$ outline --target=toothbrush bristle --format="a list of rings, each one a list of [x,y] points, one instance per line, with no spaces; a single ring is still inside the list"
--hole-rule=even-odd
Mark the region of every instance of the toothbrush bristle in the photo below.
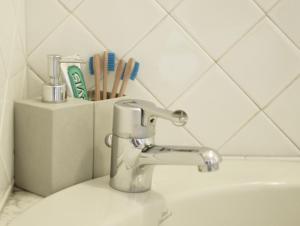
[[[126,64],[125,62],[123,71],[121,75],[121,80],[125,79],[124,78],[124,74],[126,69],[127,63]]]
[[[111,52],[109,52],[108,55],[108,63],[107,61],[108,65],[108,71],[114,71],[115,69],[115,53]]]
[[[131,74],[130,78],[131,80],[135,80],[137,76],[139,69],[140,64],[137,62],[135,62],[134,67]]]
[[[93,62],[93,57],[90,57],[89,60],[89,71],[91,75],[94,75],[94,71]]]

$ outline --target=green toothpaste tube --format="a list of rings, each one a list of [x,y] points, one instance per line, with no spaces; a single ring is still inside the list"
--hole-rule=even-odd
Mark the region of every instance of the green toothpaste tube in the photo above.
[[[88,100],[88,94],[86,86],[84,79],[84,77],[80,68],[75,65],[72,65],[68,67],[68,75],[69,79],[73,94],[75,98],[79,98],[81,99]]]
[[[62,58],[62,60],[61,64],[60,64],[63,77],[67,86],[67,92],[69,97],[79,98],[81,99],[88,100],[88,94],[85,81],[84,78],[81,68],[81,63],[84,61],[77,55],[72,55],[74,56],[69,56]]]

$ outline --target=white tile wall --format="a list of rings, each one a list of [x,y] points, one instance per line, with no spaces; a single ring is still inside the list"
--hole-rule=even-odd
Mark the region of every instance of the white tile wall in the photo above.
[[[300,1],[296,0],[286,0],[278,3],[270,13],[270,16],[286,34],[290,37],[292,41],[294,41],[297,46],[300,47],[300,32],[298,24],[298,23],[295,22],[300,20],[299,8],[300,10]]]
[[[13,181],[13,101],[23,97],[26,85],[26,71],[25,48],[25,0],[2,0],[0,3],[0,30],[1,28],[0,37],[0,211]]]
[[[255,155],[272,156],[291,156],[300,155],[300,153],[293,143],[288,139],[284,135],[272,122],[264,113],[260,112],[257,116],[252,119],[238,134],[221,148],[220,152],[223,154],[239,155],[243,153],[247,156],[247,153],[251,153]]]
[[[257,108],[249,99],[238,87],[235,83],[233,83],[219,67],[215,65],[197,82],[176,101],[171,107],[177,109],[184,109],[189,113],[190,119],[190,123],[187,124],[187,127],[196,138],[204,144],[214,148],[218,148],[238,129],[254,115],[258,110]]]
[[[191,0],[185,0],[172,13],[175,17],[195,38],[203,48],[207,50],[210,55],[215,59],[218,59],[226,51],[244,34],[263,16],[263,14],[252,1],[246,0],[228,0],[224,1],[216,0],[201,0],[197,1]]]
[[[264,11],[268,11],[269,10],[273,7],[274,7],[274,5],[278,2],[280,1],[278,0],[255,0]]]
[[[300,79],[298,78],[291,86],[287,88],[287,90],[280,95],[270,106],[266,108],[266,112],[283,131],[291,137],[291,139],[295,142],[298,147],[300,147],[300,135],[299,131],[300,123],[299,119],[300,111],[299,90],[300,92]]]
[[[141,68],[137,81],[131,82],[128,93],[132,96],[151,100],[163,107],[172,109],[177,108],[186,108],[190,116],[190,121],[185,128],[175,128],[168,122],[160,122],[157,141],[161,143],[169,143],[191,145],[207,145],[217,148],[224,154],[233,155],[298,156],[300,144],[299,81],[300,70],[299,29],[300,24],[299,15],[300,5],[297,0],[181,0],[46,0],[40,3],[35,0],[27,0],[27,39],[28,47],[27,54],[30,70],[28,74],[30,96],[36,96],[40,91],[41,79],[46,80],[46,55],[51,53],[66,54],[80,53],[85,58],[106,48],[112,49],[120,58],[132,56],[140,61]]]
[[[268,103],[298,75],[300,71],[300,52],[282,33],[274,24],[267,19],[265,19],[255,26],[255,28],[249,32],[247,36],[232,48],[219,62],[220,64],[239,85],[242,89],[246,91],[251,98],[262,108]]]

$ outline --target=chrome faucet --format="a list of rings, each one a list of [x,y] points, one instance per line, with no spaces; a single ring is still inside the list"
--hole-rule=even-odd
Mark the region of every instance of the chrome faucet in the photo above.
[[[112,148],[110,182],[111,187],[120,191],[133,193],[149,191],[152,183],[152,175],[154,166],[163,164],[182,165],[197,165],[200,172],[218,170],[221,159],[219,154],[210,148],[204,147],[166,146],[154,145],[155,126],[157,118],[163,118],[171,121],[175,126],[184,126],[188,119],[187,114],[181,110],[174,111],[174,112],[156,107],[153,103],[147,101],[137,100],[123,100],[115,103],[114,107],[113,126],[113,134],[106,139],[106,144]]]

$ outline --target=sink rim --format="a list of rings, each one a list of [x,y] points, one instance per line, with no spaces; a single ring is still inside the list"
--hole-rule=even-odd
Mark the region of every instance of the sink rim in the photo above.
[[[182,197],[186,194],[203,192],[204,193],[212,189],[218,188],[220,190],[227,188],[237,186],[262,185],[271,185],[300,186],[300,180],[299,176],[300,170],[300,163],[298,160],[258,159],[227,159],[225,158],[218,172],[208,173],[198,173],[195,166],[156,166],[153,176],[153,186],[152,191],[144,193],[134,194],[125,193],[114,190],[108,186],[108,176],[91,180],[71,187],[57,193],[46,198],[18,217],[9,226],[15,226],[24,225],[26,221],[29,221],[37,212],[41,215],[40,220],[47,215],[47,211],[52,208],[52,219],[58,212],[57,207],[63,203],[68,207],[68,199],[72,202],[71,198],[73,194],[75,199],[81,199],[74,196],[80,194],[86,198],[90,195],[95,195],[99,197],[90,197],[91,206],[85,206],[91,209],[85,213],[99,223],[91,225],[105,225],[106,222],[99,216],[87,212],[97,212],[91,208],[99,208],[98,212],[102,211],[106,212],[105,218],[109,218],[110,216],[127,217],[135,213],[143,213],[147,208],[147,212],[156,205],[162,208],[158,211],[164,211],[166,207],[164,201]],[[123,206],[120,208],[110,209],[106,208],[109,204],[118,206],[122,200]],[[70,206],[69,211],[76,213],[76,206]],[[100,206],[92,202],[101,201],[100,197],[103,198]],[[156,202],[149,201],[158,195]],[[126,204],[133,208],[129,212]],[[78,223],[83,216],[78,216]],[[52,225],[57,224],[53,221]],[[179,176],[182,179],[178,180]],[[105,196],[108,197],[105,201]],[[170,171],[172,176],[170,178]]]

